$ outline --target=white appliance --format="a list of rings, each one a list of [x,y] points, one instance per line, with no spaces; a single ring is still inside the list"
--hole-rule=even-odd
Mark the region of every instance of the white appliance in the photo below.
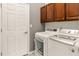
[[[61,29],[58,34],[51,36],[48,40],[47,47],[48,45],[47,50],[47,55],[50,56],[72,56],[79,55],[79,30],[75,30],[65,29]]]
[[[51,31],[39,32],[35,33],[35,40],[34,38],[35,44],[35,55],[39,56],[46,55],[47,55],[47,39],[51,36],[55,34],[60,30],[57,29],[53,29],[53,31]]]

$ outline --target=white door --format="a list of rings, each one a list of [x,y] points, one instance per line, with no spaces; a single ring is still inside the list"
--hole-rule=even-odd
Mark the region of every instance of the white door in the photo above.
[[[1,3],[0,5],[0,57],[1,55]]]
[[[4,4],[2,5],[2,9],[3,15],[2,13],[3,18],[2,16],[3,20],[2,23],[3,21],[2,27],[3,25],[3,50],[2,48],[3,52],[2,50],[3,55],[13,55],[11,56],[18,55],[23,55],[27,54],[27,48],[28,34],[29,32],[28,31],[29,17],[29,5],[27,4]]]

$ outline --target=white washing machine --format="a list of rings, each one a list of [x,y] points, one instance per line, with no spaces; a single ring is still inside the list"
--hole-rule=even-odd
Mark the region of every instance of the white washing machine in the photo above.
[[[51,36],[48,40],[47,47],[48,45],[47,50],[47,55],[50,56],[78,56],[79,54],[79,30],[72,30],[66,29],[62,29],[58,34]]]
[[[35,44],[35,55],[39,56],[43,56],[47,55],[47,39],[51,36],[58,33],[59,29],[55,29],[55,31],[51,31],[39,32],[35,33],[35,40],[34,38]]]

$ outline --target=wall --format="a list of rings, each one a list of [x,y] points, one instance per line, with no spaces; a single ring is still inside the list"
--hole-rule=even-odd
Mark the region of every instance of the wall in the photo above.
[[[53,28],[61,28],[74,29],[79,29],[79,21],[66,21],[62,22],[54,22],[46,23],[45,26],[45,30]]]
[[[34,37],[36,32],[44,31],[44,24],[41,24],[40,21],[40,7],[44,5],[44,3],[30,3],[30,25],[32,25],[32,27],[30,27],[30,51],[34,50]]]

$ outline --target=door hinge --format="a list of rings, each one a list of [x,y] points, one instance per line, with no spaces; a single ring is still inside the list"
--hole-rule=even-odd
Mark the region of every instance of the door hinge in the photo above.
[[[2,5],[1,3],[1,7],[2,9]]]
[[[1,51],[1,55],[2,57],[2,53]]]
[[[2,29],[1,27],[1,31],[2,33]]]

